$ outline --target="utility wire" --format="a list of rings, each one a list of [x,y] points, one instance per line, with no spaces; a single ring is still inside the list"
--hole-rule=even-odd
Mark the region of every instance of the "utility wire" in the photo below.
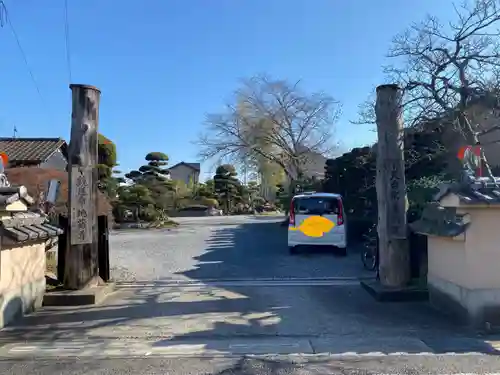
[[[71,60],[69,30],[69,26],[68,5],[68,0],[64,0],[65,22],[65,36],[66,58],[68,72],[69,80],[70,85],[72,83],[72,79]]]
[[[8,11],[4,2],[4,1],[0,0],[0,26],[8,25],[9,26],[14,37],[16,41],[16,43],[24,61],[26,67],[42,103],[46,109],[45,101],[41,93],[39,86],[31,68],[30,67],[26,54],[21,44],[17,33],[13,25],[9,16]]]
[[[0,1],[0,27],[2,27],[3,28],[6,22],[6,8],[4,3],[2,2],[4,1]]]

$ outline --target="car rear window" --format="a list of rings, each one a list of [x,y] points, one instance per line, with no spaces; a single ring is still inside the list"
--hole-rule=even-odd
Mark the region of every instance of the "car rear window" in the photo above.
[[[304,197],[300,198],[294,198],[294,208],[295,214],[299,214],[322,215],[333,215],[338,214],[338,202],[337,198],[327,197]]]

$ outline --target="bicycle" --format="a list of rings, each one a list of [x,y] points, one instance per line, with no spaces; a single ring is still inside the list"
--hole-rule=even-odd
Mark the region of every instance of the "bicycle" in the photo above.
[[[366,270],[372,271],[378,269],[379,258],[378,243],[378,236],[376,232],[376,226],[372,226],[367,233],[363,235],[364,239],[363,243],[364,247],[363,251],[361,253],[361,258],[363,266]]]

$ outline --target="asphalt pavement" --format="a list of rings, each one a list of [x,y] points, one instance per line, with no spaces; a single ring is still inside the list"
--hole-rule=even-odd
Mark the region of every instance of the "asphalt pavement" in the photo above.
[[[499,361],[497,357],[472,356],[455,356],[451,358],[447,356],[399,356],[397,357],[347,357],[303,359],[246,357],[247,358],[192,358],[188,360],[184,358],[114,358],[98,360],[85,358],[49,360],[45,359],[30,359],[23,361],[0,361],[0,372],[4,375],[138,375],[146,374],[151,375],[179,374],[186,375],[334,375],[338,374],[347,375],[387,374],[402,375],[431,374],[499,374]]]
[[[354,247],[348,257],[340,257],[331,252],[289,255],[286,244],[286,229],[280,226],[281,217],[247,217],[182,218],[180,227],[172,230],[132,230],[115,232],[110,236],[112,273],[118,285],[117,291],[100,306],[75,308],[45,308],[1,332],[0,373],[14,374],[216,374],[419,373],[477,373],[500,372],[500,364],[496,349],[500,344],[493,336],[488,339],[474,336],[435,312],[426,303],[378,304],[359,287],[359,278],[374,277],[371,273],[363,270],[359,255]]]

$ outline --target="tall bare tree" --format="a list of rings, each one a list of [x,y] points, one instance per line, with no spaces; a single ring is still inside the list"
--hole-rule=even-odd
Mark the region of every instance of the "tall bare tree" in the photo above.
[[[218,158],[236,163],[242,160],[254,161],[256,166],[264,159],[281,166],[291,181],[301,176],[308,154],[312,152],[326,154],[334,147],[332,140],[335,125],[340,113],[340,104],[331,97],[322,93],[308,94],[299,89],[299,82],[292,84],[282,80],[275,80],[262,76],[258,76],[245,81],[235,94],[233,103],[228,104],[224,113],[207,115],[205,133],[200,136],[198,143],[201,147],[200,156],[205,159]]]
[[[449,24],[448,29],[436,18],[429,15],[422,23],[413,25],[403,33],[395,37],[389,57],[402,58],[405,63],[401,68],[388,68],[388,72],[394,75],[405,84],[408,97],[406,103],[407,109],[412,111],[419,117],[432,119],[450,113],[465,110],[471,99],[490,94],[492,79],[499,66],[499,31],[496,27],[500,17],[499,0],[476,0],[472,3],[466,2],[459,7],[454,7],[457,20]]]
[[[500,0],[475,0],[463,2],[460,6],[454,5],[455,20],[446,25],[442,24],[436,17],[429,16],[422,22],[411,25],[408,29],[394,38],[389,56],[397,60],[399,64],[384,68],[391,80],[398,82],[404,90],[405,95],[404,104],[405,120],[408,126],[416,125],[439,119],[461,134],[462,142],[477,144],[484,135],[500,130],[500,125],[490,123],[485,126],[484,122],[485,115],[497,119],[500,108],[498,100],[500,69],[500,32],[498,28],[500,17]],[[361,122],[370,122],[374,119],[373,102],[361,104]]]

